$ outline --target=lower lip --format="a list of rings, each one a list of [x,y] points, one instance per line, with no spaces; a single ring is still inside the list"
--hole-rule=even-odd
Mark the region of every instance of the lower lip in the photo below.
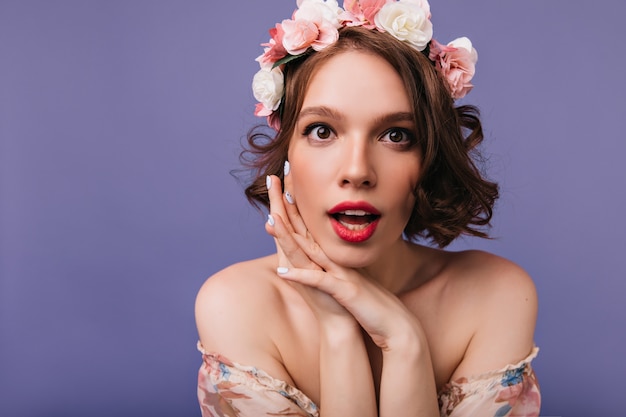
[[[352,230],[348,228],[331,216],[330,218],[333,229],[340,239],[352,243],[358,243],[363,242],[369,239],[374,233],[378,224],[379,218],[370,223],[365,227],[361,229],[357,230]]]

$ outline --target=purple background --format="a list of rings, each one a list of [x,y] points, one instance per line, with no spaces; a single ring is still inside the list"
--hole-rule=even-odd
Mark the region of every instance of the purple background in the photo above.
[[[123,1],[1,1],[0,13],[0,415],[25,417],[124,416],[199,416],[195,393],[200,355],[195,351],[194,295],[206,277],[230,263],[270,252],[273,248],[263,229],[264,218],[246,205],[241,187],[228,173],[238,166],[239,141],[254,122],[250,82],[269,27],[291,14],[296,1],[131,0]],[[480,53],[476,87],[467,100],[483,109],[490,174],[502,184],[502,199],[497,207],[493,241],[464,240],[451,248],[480,247],[507,257],[524,266],[536,280],[541,305],[535,341],[542,349],[535,365],[544,395],[542,415],[582,416],[622,415],[625,366],[626,227],[622,212],[626,205],[624,44],[626,3],[620,0],[431,1],[436,38],[445,42],[462,35],[470,36]]]

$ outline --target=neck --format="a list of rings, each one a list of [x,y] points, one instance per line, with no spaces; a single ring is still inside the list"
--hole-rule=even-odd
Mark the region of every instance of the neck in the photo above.
[[[425,247],[413,244],[400,238],[397,243],[393,245],[374,263],[363,268],[362,271],[366,276],[370,277],[386,289],[395,294],[401,293],[411,288],[418,286],[424,281],[428,279],[426,274],[421,273],[425,266],[426,252],[432,249]]]

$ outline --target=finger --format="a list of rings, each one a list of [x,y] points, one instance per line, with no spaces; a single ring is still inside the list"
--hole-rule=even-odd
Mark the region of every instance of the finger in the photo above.
[[[291,191],[293,190],[292,184],[291,167],[289,161],[285,161],[284,172],[284,187],[285,191],[284,196],[284,204],[289,221],[296,233],[297,233],[303,236],[308,236],[308,230],[306,227],[297,207],[294,196]]]
[[[276,214],[268,214],[267,219],[265,223],[265,229],[267,233],[273,237],[276,247],[279,260],[279,265],[282,265],[282,260],[286,259],[284,252],[280,245],[279,241],[276,234],[275,221],[276,218],[280,217],[280,215]],[[284,222],[283,225],[284,228]]]
[[[285,209],[285,205],[281,188],[281,184],[280,180],[277,176],[273,175],[268,175],[266,178],[266,184],[268,195],[270,202],[270,213],[280,215],[284,219],[289,219]],[[293,229],[290,224],[286,224],[288,230],[293,231]]]
[[[277,256],[278,265],[289,267],[293,267],[293,266],[285,254],[280,245],[277,238],[273,238],[276,246]]]
[[[350,307],[346,301],[354,299],[358,290],[358,286],[350,282],[338,279],[322,270],[305,269],[294,267],[290,268],[286,267],[278,267],[277,272],[281,278],[317,289],[331,296],[346,308]]]
[[[274,225],[271,225],[269,219],[265,227],[270,229],[271,234],[277,239],[277,247],[281,249],[284,254],[286,260],[295,266],[299,268],[320,269],[320,267],[311,260],[302,249],[295,239],[296,234],[288,230],[282,218],[279,214],[273,214],[270,218]]]
[[[309,237],[305,237],[297,234],[293,236],[293,237],[303,251],[311,261],[320,266],[323,270],[331,272],[337,271],[340,267],[331,260],[328,257],[318,244],[313,240]]]

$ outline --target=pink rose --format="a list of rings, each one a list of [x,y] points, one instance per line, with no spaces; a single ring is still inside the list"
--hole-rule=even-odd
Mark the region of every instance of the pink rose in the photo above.
[[[289,22],[289,28],[283,27],[286,33],[283,43],[286,49],[293,55],[298,55],[306,51],[309,45],[315,50],[319,51],[334,43],[338,40],[338,28],[341,27],[340,16],[343,11],[337,4],[335,0],[303,0],[298,2],[299,8],[294,12],[292,22],[300,22],[297,27]],[[303,41],[298,48],[297,41],[299,39]],[[314,25],[317,30],[312,30]],[[293,39],[295,43],[289,43]],[[289,40],[288,37],[287,32],[289,32]]]
[[[304,53],[313,43],[319,36],[320,32],[317,25],[311,21],[298,19],[296,20],[283,20],[282,27],[284,31],[283,42],[282,41],[283,46],[290,55],[298,55]]]
[[[431,42],[430,59],[436,62],[437,67],[448,81],[452,97],[456,99],[464,97],[474,86],[470,82],[475,73],[475,66],[478,58],[477,51],[473,48],[470,39],[463,37],[455,40],[444,46],[435,41]]]
[[[270,66],[271,67],[274,63],[283,58],[287,55],[287,50],[284,48],[283,43],[284,31],[281,24],[277,23],[274,28],[269,30],[271,40],[267,43],[261,45],[264,46],[264,53],[256,59],[262,67]]]
[[[268,126],[272,128],[278,132],[279,130],[280,132],[280,117],[278,113],[274,112],[268,116],[267,117],[267,122]]]
[[[342,19],[346,22],[347,26],[362,26],[368,29],[374,29],[376,26],[374,22],[374,19],[379,10],[387,3],[388,3],[394,0],[345,0],[343,6],[345,11],[342,15]]]
[[[439,65],[439,62],[445,53],[455,51],[456,48],[441,44],[433,38],[429,45],[429,59]]]
[[[298,4],[298,9],[294,11],[292,19],[302,19],[312,21],[320,25],[322,21],[326,21],[338,29],[342,26],[340,17],[343,12],[343,10],[338,4],[336,0],[300,0],[296,3]]]
[[[328,21],[322,21],[318,26],[319,34],[316,40],[311,45],[314,50],[320,51],[333,44],[338,41],[339,34],[338,30]]]

